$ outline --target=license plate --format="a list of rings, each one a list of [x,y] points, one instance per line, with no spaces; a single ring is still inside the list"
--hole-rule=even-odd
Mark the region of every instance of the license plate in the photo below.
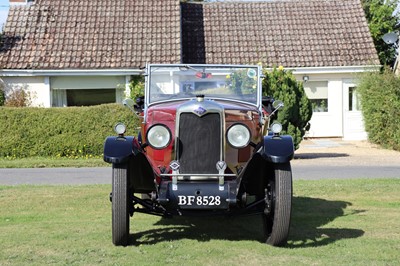
[[[178,205],[181,206],[220,206],[221,204],[221,197],[219,196],[194,196],[188,195],[190,196],[182,195],[178,195]]]

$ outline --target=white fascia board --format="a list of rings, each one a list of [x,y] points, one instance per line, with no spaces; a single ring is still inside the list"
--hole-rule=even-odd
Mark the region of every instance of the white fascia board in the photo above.
[[[20,70],[4,69],[0,71],[0,76],[108,76],[131,75],[137,75],[144,74],[144,70],[140,69],[73,69],[51,70]],[[380,69],[381,65],[366,65],[362,66],[349,66],[327,67],[310,67],[284,68],[293,72],[293,74],[322,74],[345,73],[352,73],[372,71],[376,71]],[[264,68],[267,70],[271,70],[274,68]]]
[[[138,69],[73,69],[51,70],[22,70],[14,69],[16,70],[8,69],[2,69],[0,72],[0,76],[116,76],[137,75],[144,74],[144,70]]]
[[[351,73],[357,73],[371,71],[375,71],[379,70],[381,66],[379,65],[365,65],[363,66],[349,66],[327,67],[305,67],[289,68],[285,68],[285,70],[290,70],[294,74],[330,74]],[[272,70],[272,68],[265,68],[268,70]]]

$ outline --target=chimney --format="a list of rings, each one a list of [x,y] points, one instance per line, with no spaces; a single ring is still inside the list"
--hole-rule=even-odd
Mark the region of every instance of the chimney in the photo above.
[[[34,0],[9,0],[10,6],[13,5],[30,5],[34,3]]]

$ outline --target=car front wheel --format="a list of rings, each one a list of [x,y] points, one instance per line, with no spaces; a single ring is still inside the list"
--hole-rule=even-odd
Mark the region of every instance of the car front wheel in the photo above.
[[[128,245],[129,235],[129,206],[130,202],[129,199],[128,168],[128,164],[113,164],[112,173],[112,240],[114,245],[119,246],[124,246]]]
[[[288,237],[290,224],[292,197],[292,175],[290,163],[284,163],[280,164],[273,164],[273,176],[268,179],[267,186],[265,189],[265,200],[266,202],[263,217],[264,232],[266,239],[266,243],[275,246],[280,246],[285,245]]]

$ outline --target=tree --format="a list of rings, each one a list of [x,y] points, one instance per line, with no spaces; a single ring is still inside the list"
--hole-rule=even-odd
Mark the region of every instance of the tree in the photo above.
[[[312,105],[305,93],[302,82],[298,82],[290,71],[284,70],[282,66],[277,69],[275,68],[271,71],[264,71],[265,77],[262,84],[263,94],[265,96],[270,96],[277,100],[282,100],[285,106],[279,110],[278,115],[275,119],[281,123],[283,127],[283,132],[292,136],[294,141],[295,149],[298,149],[299,145],[309,126],[309,121],[312,115]]]
[[[3,106],[5,103],[5,93],[3,87],[3,86],[0,82],[0,106]]]
[[[134,100],[135,100],[139,97],[144,96],[145,80],[144,76],[142,75],[134,75],[136,76],[132,76],[129,84],[130,92],[130,93],[129,97]]]
[[[388,65],[393,66],[396,58],[396,53],[395,46],[386,44],[382,39],[383,35],[389,32],[392,32],[398,29],[398,22],[399,16],[393,14],[397,6],[398,2],[397,0],[362,0],[363,7],[368,23],[371,34],[376,48],[378,53],[379,60],[382,65]]]

